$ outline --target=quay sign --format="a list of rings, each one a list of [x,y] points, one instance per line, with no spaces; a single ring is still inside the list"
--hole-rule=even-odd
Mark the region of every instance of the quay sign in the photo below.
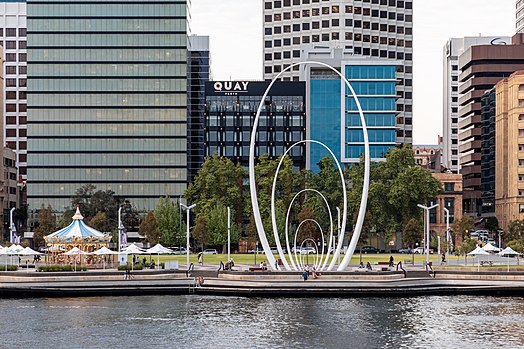
[[[209,81],[205,83],[205,91],[207,96],[238,96],[242,95],[246,96],[262,96],[269,85],[269,81]],[[272,87],[270,95],[275,96],[305,96],[305,82],[295,82],[287,81],[285,82],[276,82]]]

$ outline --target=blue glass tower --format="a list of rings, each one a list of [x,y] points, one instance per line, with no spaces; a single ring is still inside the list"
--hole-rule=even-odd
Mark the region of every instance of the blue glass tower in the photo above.
[[[360,117],[356,103],[350,91],[336,73],[321,69],[312,68],[310,72],[310,103],[309,138],[324,143],[330,148],[341,163],[349,164],[358,162],[360,157],[364,152],[364,139]],[[361,105],[367,123],[372,161],[382,161],[389,150],[396,145],[396,63],[370,61],[366,63],[348,61],[341,64],[341,70],[353,87]],[[327,153],[322,147],[314,144],[309,147],[309,168],[315,171],[319,170],[316,165]],[[342,92],[344,92],[344,101],[342,102]]]

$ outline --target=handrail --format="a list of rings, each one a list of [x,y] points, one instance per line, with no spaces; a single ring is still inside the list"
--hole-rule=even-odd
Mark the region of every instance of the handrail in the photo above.
[[[188,268],[185,273],[186,273],[186,277],[189,277],[189,272],[193,270],[194,270],[194,263],[190,263],[189,267]]]
[[[402,261],[400,261],[397,263],[396,270],[397,271],[399,270],[399,266],[400,268],[403,272],[404,273],[404,277],[407,278],[407,271],[403,268],[402,263]]]

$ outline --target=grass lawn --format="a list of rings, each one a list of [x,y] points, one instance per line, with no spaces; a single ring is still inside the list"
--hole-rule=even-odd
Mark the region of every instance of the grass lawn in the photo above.
[[[362,254],[362,260],[365,265],[368,261],[372,264],[379,262],[388,262],[390,256],[393,256],[396,263],[407,260],[410,264],[412,259],[412,254],[391,254],[384,253],[380,254]],[[219,254],[215,255],[209,254],[205,254],[203,257],[204,265],[219,265],[220,261],[227,262],[227,254]],[[231,254],[231,258],[233,258],[236,264],[255,264],[255,255],[251,254]],[[160,262],[168,260],[177,260],[181,264],[185,264],[186,260],[186,255],[160,255]],[[360,254],[355,254],[349,264],[358,265],[360,260]],[[425,255],[416,254],[414,258],[416,263],[422,263],[425,259]],[[434,254],[430,256],[430,260],[434,263],[440,263],[440,256]],[[266,259],[264,254],[258,254],[256,257],[256,263],[258,264]],[[190,262],[197,264],[197,254],[190,254]],[[315,258],[315,255],[309,255],[310,264],[314,262]],[[148,262],[150,258],[149,255],[139,255],[140,259],[147,258]],[[456,260],[457,256],[447,256],[447,260]],[[157,255],[152,255],[156,263],[158,257]],[[132,257],[129,255],[129,261],[132,261]],[[345,255],[341,255],[342,260]],[[304,254],[304,260],[307,258]],[[471,260],[469,257],[468,262]]]

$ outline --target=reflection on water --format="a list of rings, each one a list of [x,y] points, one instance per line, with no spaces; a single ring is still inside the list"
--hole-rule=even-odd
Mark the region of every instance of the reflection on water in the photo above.
[[[141,297],[113,297],[65,299],[0,300],[0,311],[2,340],[0,347],[11,348],[149,348],[346,348],[461,348],[524,347],[524,298],[505,298],[462,296],[446,297],[326,299],[262,299],[186,296],[145,296]]]

